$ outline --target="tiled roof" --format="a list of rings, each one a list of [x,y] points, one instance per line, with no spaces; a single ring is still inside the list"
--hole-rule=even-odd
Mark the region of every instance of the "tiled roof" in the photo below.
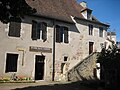
[[[26,0],[26,3],[33,8],[35,8],[37,12],[34,14],[40,16],[54,19],[58,20],[65,21],[73,23],[73,19],[72,21],[71,16],[84,20],[86,20],[81,13],[81,10],[85,9],[81,6],[81,5],[76,2],[76,0]],[[93,21],[93,23],[97,23],[96,22],[101,24],[103,23],[101,23],[94,17],[92,17],[93,19],[89,21]]]
[[[78,4],[77,4],[76,0],[26,0],[27,4],[31,6],[31,7],[36,9],[37,11],[37,13],[34,13],[39,16],[43,16],[56,19],[70,22],[73,22],[70,16],[73,16],[83,18],[83,17],[80,12],[81,12],[82,7]]]

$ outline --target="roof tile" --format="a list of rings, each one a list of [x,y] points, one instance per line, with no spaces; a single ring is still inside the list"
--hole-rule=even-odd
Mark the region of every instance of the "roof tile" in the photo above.
[[[70,22],[73,22],[70,16],[78,17],[83,18],[82,14],[80,13],[82,8],[83,7],[79,5],[76,1],[77,0],[26,0],[26,1],[28,4],[29,5],[33,8],[35,8],[37,11],[37,13],[35,13],[36,15],[43,16],[56,19]]]

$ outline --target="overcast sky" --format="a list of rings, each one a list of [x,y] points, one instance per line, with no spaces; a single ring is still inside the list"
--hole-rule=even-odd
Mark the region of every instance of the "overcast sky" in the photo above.
[[[78,3],[82,1],[88,2],[87,3],[88,8],[92,9],[93,11],[93,15],[99,20],[104,23],[109,23],[110,25],[110,29],[107,31],[112,31],[116,32],[117,36],[117,41],[120,41],[120,0],[77,0],[78,2]]]

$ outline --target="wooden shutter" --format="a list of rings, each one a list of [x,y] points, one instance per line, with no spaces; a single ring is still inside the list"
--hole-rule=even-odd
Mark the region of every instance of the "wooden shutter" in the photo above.
[[[56,25],[56,42],[60,43],[60,26]]]
[[[20,37],[21,24],[20,22],[10,22],[9,28],[9,32],[8,35],[14,37]]]
[[[60,29],[60,42],[63,42],[63,37],[64,31],[64,27],[61,26]]]
[[[102,37],[103,37],[103,28],[101,27],[99,27],[99,36]]]
[[[37,36],[37,39],[40,39],[40,35],[42,28],[42,24],[41,23],[37,23],[37,34],[36,32]]]
[[[37,40],[37,22],[36,21],[32,21],[32,37],[31,35],[32,40]]]
[[[42,37],[43,41],[46,41],[47,39],[47,24],[46,23],[42,23]]]
[[[64,27],[64,42],[66,43],[70,42],[68,40],[68,28],[66,27]]]

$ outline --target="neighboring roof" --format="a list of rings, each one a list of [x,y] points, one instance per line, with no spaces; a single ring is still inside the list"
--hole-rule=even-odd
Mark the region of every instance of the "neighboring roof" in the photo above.
[[[83,7],[79,4],[75,1],[77,0],[26,0],[26,3],[33,8],[35,8],[37,12],[33,15],[41,16],[54,19],[59,20],[65,21],[68,22],[72,22],[73,24],[73,19],[72,21],[71,16],[76,17],[80,19],[85,19],[81,13],[81,10],[83,10]],[[94,22],[99,22],[98,20],[93,17],[94,21],[93,19]]]
[[[114,32],[107,32],[107,35],[116,35],[116,33]]]

